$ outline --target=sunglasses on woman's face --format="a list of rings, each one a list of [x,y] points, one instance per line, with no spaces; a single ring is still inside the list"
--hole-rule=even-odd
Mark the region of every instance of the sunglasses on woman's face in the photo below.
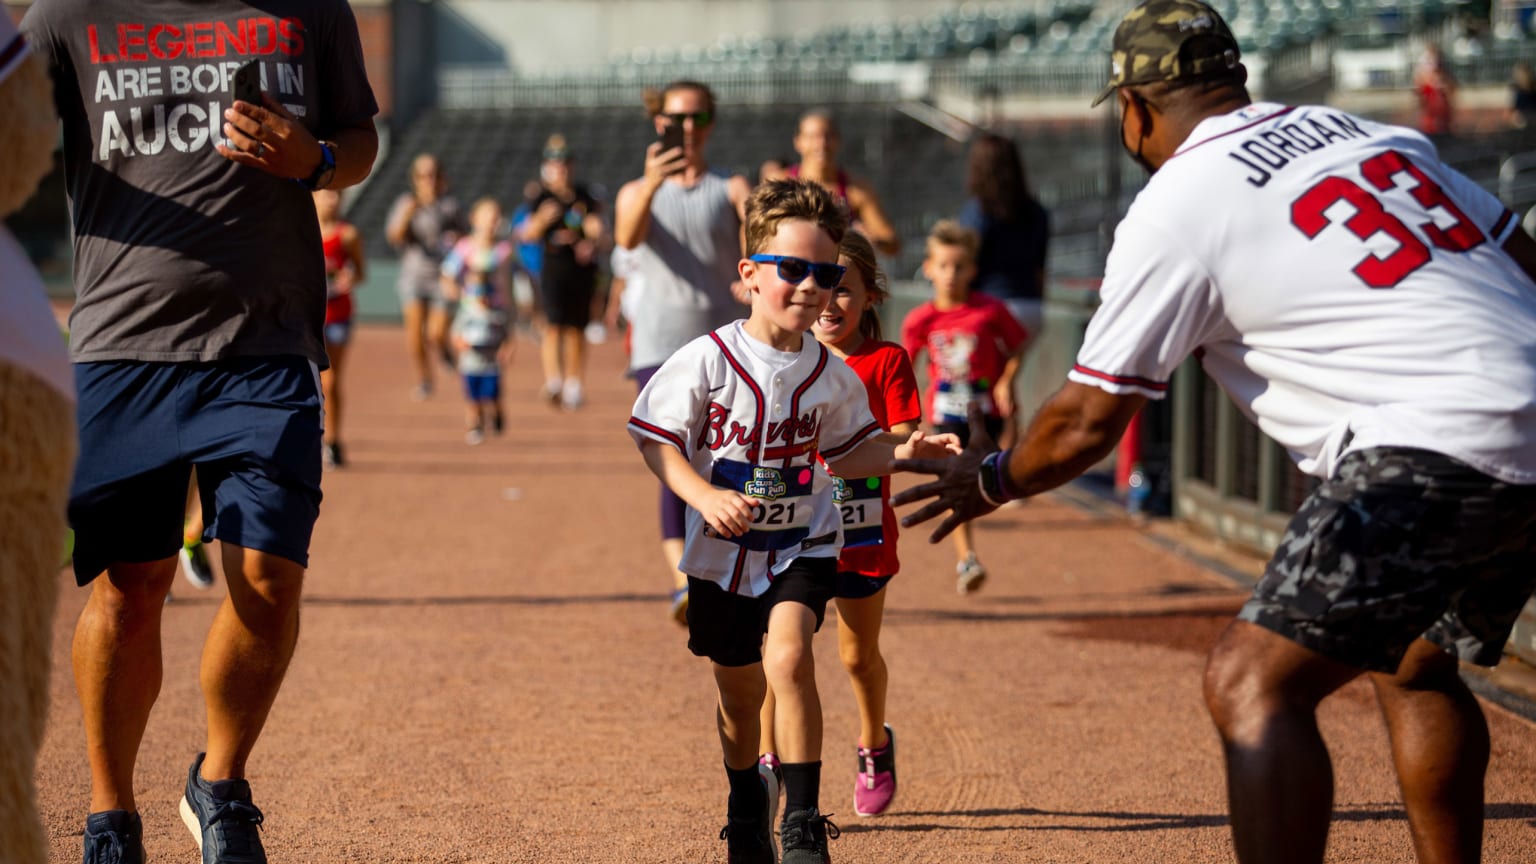
[[[813,278],[819,288],[830,290],[838,285],[846,271],[847,267],[834,263],[818,263],[792,256],[764,254],[751,255],[748,260],[759,263],[776,263],[777,274],[779,278],[793,285],[799,285],[809,276]]]
[[[701,128],[709,126],[712,121],[712,113],[708,111],[699,111],[688,113],[665,113],[661,115],[671,123],[682,127],[686,120],[692,119],[695,128]]]

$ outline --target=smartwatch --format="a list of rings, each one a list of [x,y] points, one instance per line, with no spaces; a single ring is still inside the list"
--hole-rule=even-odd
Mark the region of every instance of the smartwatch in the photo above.
[[[323,141],[318,142],[321,149],[321,161],[312,174],[307,178],[297,178],[297,183],[312,191],[326,188],[331,182],[335,173],[336,166],[333,142]]]

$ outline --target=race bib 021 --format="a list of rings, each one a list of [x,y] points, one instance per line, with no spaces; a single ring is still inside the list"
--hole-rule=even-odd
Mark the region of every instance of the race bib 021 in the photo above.
[[[883,478],[875,477],[847,480],[834,476],[835,486],[835,501],[841,513],[844,536],[844,548],[849,548],[883,544],[884,499],[882,494]]]
[[[783,468],[764,466],[730,460],[717,460],[712,467],[711,485],[734,490],[756,499],[751,527],[745,535],[729,538],[720,538],[755,551],[783,550],[800,544],[806,539],[812,516],[813,471],[808,465]]]

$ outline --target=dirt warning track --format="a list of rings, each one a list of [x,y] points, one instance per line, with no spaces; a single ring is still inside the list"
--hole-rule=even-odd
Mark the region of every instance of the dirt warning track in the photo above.
[[[266,812],[264,839],[273,864],[336,862],[723,862],[725,782],[713,729],[713,688],[706,663],[688,654],[683,631],[666,617],[666,587],[656,540],[655,485],[623,428],[634,394],[617,344],[596,347],[585,410],[560,414],[538,400],[537,348],[525,342],[507,378],[508,432],[475,448],[464,444],[460,388],[441,376],[433,400],[413,403],[398,329],[360,327],[347,373],[347,468],[326,474],[298,653],[250,768],[256,803]],[[865,820],[852,815],[856,711],[830,630],[817,643],[817,667],[827,725],[822,804],[844,831],[831,847],[835,862],[1231,862],[1219,748],[1200,699],[1203,653],[1245,596],[1232,582],[1155,542],[1124,520],[1050,496],[981,522],[976,542],[992,577],[980,595],[956,596],[951,547],[927,545],[925,530],[904,535],[882,643],[891,671],[890,720],[899,733],[899,793],[890,815]],[[188,765],[204,739],[197,659],[223,586],[199,593],[179,579],[164,619],[165,682],[140,755],[136,783],[151,861],[194,863],[199,854],[175,812]],[[1372,690],[1357,681],[1325,704],[1322,725],[1336,762],[1336,812],[1329,861],[1381,864],[1414,860]],[[40,798],[55,862],[77,862],[89,788],[79,710],[69,672],[69,638],[85,595],[62,573],[49,730],[40,761]],[[1493,741],[1485,862],[1529,862],[1536,844],[1536,730],[1530,722],[1487,704]]]

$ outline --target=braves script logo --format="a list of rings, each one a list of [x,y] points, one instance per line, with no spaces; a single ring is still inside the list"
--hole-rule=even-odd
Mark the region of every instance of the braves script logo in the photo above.
[[[803,455],[814,454],[819,446],[820,409],[814,409],[796,418],[768,423],[762,454],[763,461],[780,459],[788,461]],[[754,450],[763,431],[761,427],[749,428],[729,417],[731,411],[725,406],[713,401],[708,405],[708,414],[696,446],[714,451],[736,444],[749,451]]]
[[[87,24],[86,35],[92,70],[82,70],[82,79],[92,82],[95,108],[100,114],[97,161],[157,155],[168,146],[180,153],[197,152],[222,140],[222,113],[235,71],[247,60],[260,59],[261,90],[273,94],[294,116],[304,117],[306,27],[300,19],[255,16],[232,21],[202,21],[167,23],[123,23],[107,29]]]

